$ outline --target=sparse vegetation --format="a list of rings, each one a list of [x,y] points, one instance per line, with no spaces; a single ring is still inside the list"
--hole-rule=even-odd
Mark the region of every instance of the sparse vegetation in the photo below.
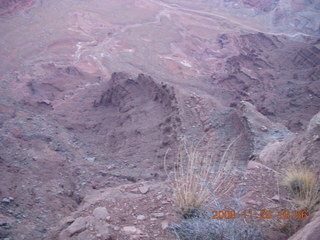
[[[230,181],[225,181],[231,172],[227,171],[232,164],[227,159],[227,152],[239,137],[230,143],[220,160],[216,161],[207,155],[201,154],[197,147],[187,148],[185,143],[183,151],[179,151],[178,161],[174,170],[173,188],[174,198],[174,202],[178,211],[182,217],[180,223],[170,225],[169,230],[175,235],[176,239],[184,240],[261,240],[262,236],[261,232],[243,221],[242,219],[212,219],[212,214],[207,210],[213,207],[224,209],[217,196],[224,196],[231,188]]]
[[[286,170],[282,176],[282,184],[291,192],[293,200],[290,206],[283,207],[286,209],[290,209],[305,212],[308,216],[319,208],[319,203],[320,199],[319,192],[319,180],[317,175],[312,169],[305,166],[299,165],[294,165]],[[289,236],[293,235],[294,233],[298,231],[304,219],[289,218],[287,219],[281,219],[276,223],[276,227],[282,232]]]
[[[216,201],[216,192],[222,188],[220,188],[223,184],[223,189],[224,195],[230,188],[230,184],[224,178],[228,175],[224,172],[226,163],[225,159],[226,152],[218,163],[214,163],[212,158],[208,154],[206,155],[201,154],[196,147],[187,148],[185,143],[183,148],[180,149],[177,159],[176,166],[174,169],[173,190],[174,198],[174,202],[178,212],[185,218],[197,216],[203,207],[210,202]],[[233,141],[228,148],[233,144]]]
[[[179,213],[185,218],[197,215],[203,206],[210,201],[214,201],[215,199],[216,192],[223,184],[226,193],[228,190],[229,184],[225,182],[225,178],[227,175],[225,172],[227,164],[226,157],[227,152],[232,145],[238,138],[231,142],[219,162],[213,162],[213,159],[207,155],[203,155],[198,151],[197,146],[188,148],[184,145],[179,152],[178,159],[174,172],[174,181],[173,185],[174,201]]]
[[[204,213],[198,216],[184,219],[178,224],[172,224],[168,229],[175,235],[176,239],[183,240],[259,240],[263,239],[262,233],[257,229],[247,224],[241,219],[228,220],[222,219],[211,219],[209,213]]]
[[[319,179],[314,171],[304,166],[294,166],[285,171],[283,180],[283,184],[289,189],[293,196],[294,203],[296,204],[299,210],[306,210],[310,213],[314,211],[317,204],[319,200]]]
[[[208,187],[209,181],[209,177],[211,170],[211,159],[207,157],[202,157],[197,151],[193,149],[192,151],[185,151],[184,153],[180,153],[179,161],[176,169],[174,175],[174,185],[173,189],[174,195],[174,201],[179,213],[180,213],[185,217],[191,216],[196,214],[198,210],[202,206],[209,200],[211,194]]]

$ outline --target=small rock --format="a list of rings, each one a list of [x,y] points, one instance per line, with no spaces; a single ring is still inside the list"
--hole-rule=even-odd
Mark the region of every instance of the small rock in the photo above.
[[[279,201],[278,202],[280,201],[280,196],[278,195],[276,195],[271,198],[271,199],[275,201]]]
[[[0,221],[0,226],[4,226],[8,224],[7,223],[2,221]]]
[[[259,169],[262,165],[259,163],[255,161],[249,161],[247,165],[247,170]]]
[[[263,126],[259,129],[263,132],[267,132],[268,130],[269,129],[265,126]]]
[[[101,170],[100,172],[99,170],[99,174],[101,174],[101,176],[106,177],[107,176],[107,172]]]
[[[10,202],[10,199],[8,198],[3,198],[1,202],[7,204],[11,203]]]
[[[46,228],[43,228],[39,229],[39,232],[44,233],[48,232],[47,231],[47,229]]]
[[[10,225],[7,225],[3,226],[5,230],[6,228],[7,230],[12,228],[11,227]]]
[[[74,222],[75,220],[75,218],[74,218],[70,216],[64,219],[64,221],[65,223],[70,224]]]
[[[169,224],[168,221],[162,221],[161,223],[161,227],[163,230],[167,229]]]
[[[142,231],[140,230],[134,226],[125,226],[124,228],[123,226],[123,231],[127,234],[132,234],[139,233]]]
[[[51,101],[46,99],[43,100],[39,103],[44,103],[48,105],[51,105]]]
[[[96,158],[97,157],[88,157],[87,156],[86,161],[92,162],[91,163],[95,162]]]
[[[112,235],[110,229],[109,230],[110,225],[104,222],[100,221],[99,222],[95,221],[94,223],[95,227],[94,228],[96,233],[100,235],[100,239],[101,238],[104,240],[108,240],[112,239]],[[87,240],[89,240],[88,238]]]
[[[137,194],[139,190],[137,189],[139,188],[134,188],[129,191],[132,193],[133,193]]]
[[[138,188],[139,190],[142,194],[146,194],[149,190],[149,187],[147,186],[142,186]]]
[[[7,198],[11,201],[14,201],[14,198],[12,197]]]
[[[136,165],[132,164],[130,164],[129,163],[128,168],[133,169],[131,168],[136,168]]]
[[[94,217],[98,219],[105,220],[106,220],[106,219],[109,215],[109,214],[106,208],[104,207],[98,207],[94,209],[93,212]]]
[[[154,217],[161,218],[159,217],[163,217],[166,215],[163,213],[152,213],[151,215]]]
[[[115,168],[113,165],[108,165],[107,168],[107,170],[111,170]]]
[[[88,183],[86,182],[81,182],[80,185],[82,186],[84,186]]]
[[[85,230],[86,230],[86,225],[87,223],[86,218],[82,217],[78,218],[66,229],[66,230],[68,234],[69,237],[73,236],[74,234],[79,233]]]
[[[314,135],[313,137],[313,141],[319,141],[320,139],[319,135]]]
[[[138,218],[136,219],[141,221],[146,219],[147,218],[143,215],[139,215],[136,217]]]
[[[260,206],[261,204],[261,202],[254,200],[250,200],[246,202],[248,204]]]
[[[150,176],[153,178],[157,178],[158,174],[159,173],[150,173]]]
[[[87,230],[82,232],[78,234],[77,234],[71,238],[69,239],[84,240],[88,240],[95,239],[95,237],[94,233],[93,233],[90,231]],[[64,240],[66,240],[65,238]]]

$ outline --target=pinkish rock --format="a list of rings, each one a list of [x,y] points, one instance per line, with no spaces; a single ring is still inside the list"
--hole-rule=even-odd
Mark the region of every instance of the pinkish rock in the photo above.
[[[77,235],[75,239],[80,240],[84,240],[95,239],[95,237],[91,231],[87,230],[85,231],[84,231]],[[72,239],[74,239],[73,237]]]
[[[309,223],[307,224],[295,234],[288,239],[289,240],[319,240],[320,238],[320,211],[318,211],[313,217]]]
[[[104,207],[98,207],[94,209],[93,212],[94,217],[101,220],[106,220],[106,219],[109,215],[109,214],[106,208]]]
[[[139,190],[142,194],[146,194],[149,190],[149,187],[147,186],[142,186],[138,188]]]
[[[263,165],[255,161],[249,161],[247,165],[247,170],[252,170],[261,168]]]
[[[259,155],[263,149],[268,143],[283,139],[284,137],[292,134],[285,126],[279,123],[272,122],[271,120],[264,115],[258,111],[254,105],[250,103],[245,101],[240,101],[240,109],[243,121],[244,121],[248,133],[252,139],[253,149],[254,147],[253,155]]]
[[[87,221],[85,217],[80,217],[76,219],[66,230],[67,233],[69,237],[71,237],[75,234],[79,233],[87,229],[86,228]]]
[[[101,236],[98,238],[106,240],[108,239],[112,239],[112,235],[110,230],[110,226],[109,224],[102,221],[97,221],[99,222],[95,222],[94,228],[97,234],[97,235]]]
[[[125,226],[124,228],[123,226],[123,230],[126,234],[130,235],[128,234],[140,234],[141,232],[142,231],[134,226]]]
[[[280,201],[280,196],[278,195],[274,195],[271,199],[275,201]]]
[[[169,225],[168,221],[164,220],[166,221],[162,221],[161,223],[161,227],[163,230],[167,229]]]
[[[152,213],[151,215],[154,217],[160,218],[165,216],[165,214],[160,212],[161,213]]]
[[[254,200],[250,200],[246,202],[247,204],[252,205],[260,206],[263,204],[259,201]]]
[[[141,221],[146,219],[147,218],[143,215],[138,215],[137,218],[137,220]]]
[[[308,125],[307,130],[309,132],[320,133],[320,112],[317,113],[317,114],[313,116]]]

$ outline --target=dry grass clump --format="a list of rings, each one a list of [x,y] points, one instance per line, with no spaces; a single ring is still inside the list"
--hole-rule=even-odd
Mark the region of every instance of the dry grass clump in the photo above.
[[[211,211],[213,206],[219,209],[225,209],[217,198],[225,196],[231,188],[231,181],[226,181],[229,176],[229,169],[232,164],[227,159],[227,153],[233,144],[237,141],[238,137],[229,144],[222,157],[218,160],[203,154],[199,150],[197,146],[188,148],[184,144],[184,148],[180,149],[174,172],[173,186],[174,202],[182,218],[180,222],[169,226],[169,231],[175,235],[176,239],[181,240],[211,240],[215,239],[224,240],[259,240],[263,239],[261,232],[245,223],[242,219],[212,219],[212,215]]]
[[[292,196],[292,201],[286,203],[283,209],[287,209],[299,211],[304,213],[307,215],[294,216],[288,217],[284,219],[279,219],[275,221],[275,228],[286,234],[288,237],[291,236],[298,231],[301,227],[305,218],[311,214],[319,209],[319,203],[320,199],[319,190],[319,180],[317,174],[310,168],[300,164],[293,163],[292,166],[287,168],[281,176],[281,181],[284,186],[291,192]]]
[[[216,192],[222,184],[227,189],[229,184],[225,180],[226,174],[223,167],[226,164],[221,160],[218,165],[215,167],[211,157],[203,156],[195,147],[190,149],[184,148],[184,152],[180,150],[176,168],[174,170],[174,181],[173,185],[174,201],[179,213],[185,218],[191,217],[197,215],[203,206],[204,206],[211,201],[215,201]]]
[[[319,181],[318,177],[314,171],[304,166],[294,166],[285,171],[283,179],[283,184],[289,189],[293,196],[294,201],[298,208],[302,210],[306,210],[310,213],[314,211],[316,205],[319,200]]]
[[[202,157],[197,151],[193,150],[189,152],[188,151],[184,152],[183,156],[180,155],[180,157],[177,168],[175,169],[174,180],[174,185],[173,189],[174,195],[174,200],[175,204],[178,208],[179,212],[185,217],[187,217],[196,214],[197,210],[206,202],[209,200],[211,194],[208,187],[209,181],[209,177],[211,170],[211,160],[206,157]]]
[[[228,164],[226,158],[227,152],[237,139],[231,142],[220,160],[214,162],[215,159],[204,154],[199,151],[198,146],[188,148],[185,143],[182,148],[180,148],[175,168],[174,169],[174,181],[173,185],[174,201],[179,213],[185,218],[187,218],[198,214],[202,207],[206,205],[209,201],[215,201],[216,193],[219,188],[223,185],[225,194],[227,192],[230,184],[224,179],[228,176],[225,171]]]

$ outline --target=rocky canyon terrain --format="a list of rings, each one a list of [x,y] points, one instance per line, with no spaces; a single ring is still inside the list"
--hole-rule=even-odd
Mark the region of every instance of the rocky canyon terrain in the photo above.
[[[215,163],[228,151],[227,158],[233,160],[227,172],[232,189],[226,198],[238,198],[246,209],[278,211],[291,205],[291,193],[279,183],[279,175],[294,162],[311,166],[319,174],[320,168],[320,2],[315,0],[197,0],[193,1],[179,0],[0,0],[0,240],[75,239],[83,240],[140,239],[176,239],[169,230],[171,225],[180,221],[174,204],[171,183],[181,142],[197,145],[199,152],[210,155]],[[281,231],[275,218],[270,220],[253,220],[264,234],[263,239],[320,239],[319,212],[315,212],[296,229],[297,233]]]

